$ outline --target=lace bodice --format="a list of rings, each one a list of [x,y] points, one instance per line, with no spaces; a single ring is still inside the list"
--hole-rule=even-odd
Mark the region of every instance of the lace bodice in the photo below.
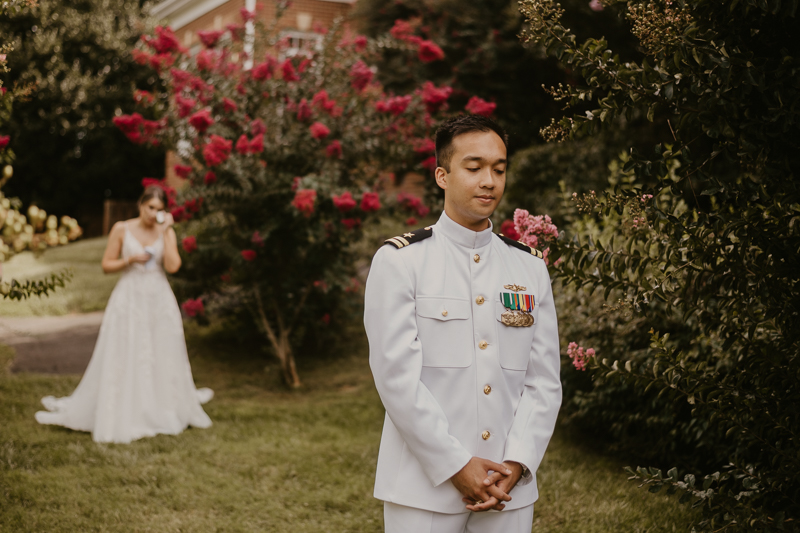
[[[163,232],[153,244],[147,247],[153,252],[153,256],[149,262],[144,264],[140,263],[135,263],[130,265],[127,270],[139,271],[143,272],[150,271],[163,271],[164,241]],[[132,256],[145,253],[145,248],[132,233],[129,229],[127,222],[125,225],[125,234],[123,239],[122,252],[122,258],[127,259]]]

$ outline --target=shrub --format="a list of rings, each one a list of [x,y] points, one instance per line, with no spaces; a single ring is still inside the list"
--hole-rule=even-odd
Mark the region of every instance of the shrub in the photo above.
[[[595,381],[584,384],[583,410],[633,432],[638,444],[678,443],[672,457],[683,457],[693,471],[707,472],[704,476],[656,468],[629,470],[654,493],[665,487],[704,509],[698,528],[716,531],[800,531],[800,363],[799,359],[800,281],[795,264],[800,246],[798,182],[800,155],[796,149],[798,126],[798,101],[800,60],[794,53],[796,3],[773,0],[732,2],[697,0],[674,2],[619,1],[647,58],[637,62],[619,60],[601,38],[580,42],[561,24],[562,8],[548,0],[523,0],[521,9],[530,25],[524,38],[541,43],[551,55],[583,76],[583,85],[553,87],[550,93],[570,106],[591,106],[584,113],[563,118],[542,131],[550,141],[597,135],[618,117],[640,115],[667,126],[671,134],[648,155],[634,149],[620,164],[630,178],[602,194],[575,195],[575,205],[587,216],[551,249],[551,259],[559,259],[553,276],[614,302],[607,317],[598,320],[596,300],[582,310],[589,325],[580,341],[597,348],[597,355],[588,362]],[[649,424],[662,427],[662,433],[643,431]],[[692,458],[692,444],[707,451]],[[632,435],[619,430],[615,435],[623,441]],[[654,183],[647,191],[634,184]]]
[[[203,302],[206,317],[227,308],[244,308],[281,362],[286,382],[291,386],[300,385],[292,348],[306,336],[318,336],[337,325],[338,311],[353,291],[354,265],[350,244],[358,239],[365,225],[388,213],[401,215],[428,213],[421,199],[385,197],[380,184],[394,179],[394,172],[408,168],[424,171],[422,164],[430,155],[428,148],[418,150],[432,134],[446,106],[450,89],[428,84],[406,95],[385,94],[369,65],[376,56],[377,44],[337,26],[320,38],[321,44],[286,58],[286,44],[259,26],[252,69],[243,69],[243,44],[231,30],[214,39],[205,39],[205,50],[190,58],[166,28],[159,28],[154,36],[145,37],[136,54],[155,68],[163,85],[153,84],[153,99],[141,99],[144,115],[119,117],[120,127],[133,141],[170,147],[178,152],[186,181],[171,212],[184,226],[178,230],[195,238],[185,250],[181,294]]]

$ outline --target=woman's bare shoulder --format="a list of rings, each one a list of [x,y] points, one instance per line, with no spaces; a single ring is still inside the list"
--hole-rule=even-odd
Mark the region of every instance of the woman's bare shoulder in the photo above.
[[[114,224],[111,229],[109,233],[109,237],[117,237],[122,235],[125,231],[128,224],[136,220],[137,219],[133,219],[125,221],[119,221]]]

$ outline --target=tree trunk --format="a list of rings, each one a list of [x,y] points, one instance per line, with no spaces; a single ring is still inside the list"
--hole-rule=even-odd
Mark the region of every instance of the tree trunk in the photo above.
[[[279,346],[275,347],[276,352],[281,363],[281,367],[284,381],[289,388],[299,388],[301,384],[296,368],[294,356],[289,341],[289,331],[281,327],[279,332],[280,340]]]
[[[254,290],[257,307],[257,314],[256,319],[267,338],[272,346],[276,356],[279,360],[284,381],[289,388],[298,388],[302,385],[297,372],[294,356],[291,347],[290,340],[291,326],[287,327],[276,305],[274,305],[277,320],[277,333],[275,326],[267,319],[260,293],[257,288]],[[300,303],[301,308],[305,300],[305,294]]]

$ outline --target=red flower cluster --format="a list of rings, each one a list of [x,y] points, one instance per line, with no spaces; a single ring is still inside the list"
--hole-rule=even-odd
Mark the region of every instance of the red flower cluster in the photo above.
[[[186,236],[182,241],[182,247],[184,251],[188,254],[190,254],[197,250],[196,236]]]
[[[190,317],[200,316],[204,315],[204,306],[202,300],[199,298],[193,300],[189,299],[182,304],[181,307],[185,314]]]
[[[379,210],[381,206],[379,196],[377,193],[369,192],[365,192],[362,196],[360,207],[364,212],[374,212]]]
[[[10,141],[10,136],[4,136],[0,135],[0,150],[4,150],[8,145]]]
[[[213,50],[202,50],[197,54],[195,58],[196,64],[199,70],[204,71],[209,71],[215,68],[218,60],[217,56]]]
[[[256,153],[261,153],[264,149],[264,136],[262,132],[251,139],[250,141],[245,134],[242,134],[235,145],[237,152],[241,154]]]
[[[412,99],[410,95],[405,96],[396,96],[386,99],[377,101],[375,105],[377,111],[385,113],[390,113],[397,116],[405,112]]]
[[[196,112],[189,118],[189,124],[196,130],[200,133],[204,133],[213,122],[210,112],[210,110],[206,108]]]
[[[218,165],[227,160],[232,149],[232,140],[227,140],[217,135],[211,134],[209,141],[203,148],[203,156],[207,165],[213,167]]]
[[[244,260],[249,262],[255,260],[257,256],[257,253],[253,250],[249,249],[245,249],[240,252],[241,256]]]
[[[123,115],[118,117],[114,117],[113,122],[126,136],[130,140],[136,144],[141,144],[148,142],[154,145],[158,145],[158,140],[155,135],[163,126],[160,122],[156,121],[146,120],[138,113],[134,113],[131,115]]]
[[[465,107],[465,110],[472,114],[488,117],[494,112],[497,106],[496,103],[486,101],[476,96],[472,96]]]
[[[330,133],[330,129],[326,126],[320,122],[316,122],[310,126],[309,130],[313,138],[318,139],[323,139],[327,137]]]
[[[356,207],[356,202],[353,198],[351,192],[348,191],[339,196],[333,196],[333,202],[335,207],[342,213],[344,213]]]
[[[174,63],[175,59],[171,54],[149,54],[143,50],[133,49],[131,54],[135,62],[141,65],[148,65],[155,70],[159,72],[166,68],[171,66]]]
[[[174,170],[177,175],[182,178],[187,178],[191,172],[193,170],[191,166],[178,164],[174,166]]]
[[[435,156],[430,156],[422,161],[420,164],[423,168],[429,171],[435,171],[437,165],[437,161]]]
[[[216,174],[212,171],[208,171],[204,177],[204,181],[203,179],[205,185],[211,185],[216,182],[217,178]]]
[[[297,110],[297,121],[304,122],[312,117],[312,112],[311,108],[308,103],[307,99],[303,98],[298,105]]]
[[[327,91],[323,89],[316,93],[312,99],[312,105],[316,107],[321,108],[333,117],[341,116],[343,110],[336,105],[336,101],[329,98]]]
[[[194,99],[182,97],[181,95],[175,95],[175,103],[178,108],[178,113],[179,117],[184,118],[189,115],[196,104],[196,100]]]
[[[282,72],[284,81],[291,82],[297,81],[300,79],[290,59],[287,59],[282,63],[281,68]]]
[[[397,195],[397,201],[402,207],[415,213],[420,217],[424,217],[428,215],[431,210],[423,204],[422,199],[414,195],[407,193],[402,193],[402,192]]]
[[[197,33],[198,37],[204,46],[208,48],[213,48],[217,43],[221,37],[224,33],[223,31],[207,30],[205,31],[198,31]]]
[[[250,131],[251,135],[255,136],[266,132],[266,126],[262,120],[258,119],[254,119],[250,124]]]
[[[510,238],[514,240],[519,240],[521,236],[517,230],[513,221],[511,220],[504,220],[501,225],[500,232],[505,236]]]
[[[367,37],[363,35],[359,35],[353,41],[356,52],[361,52],[367,47],[368,41]]]
[[[445,55],[442,49],[432,41],[424,40],[419,44],[418,57],[424,63],[428,63],[444,59]]]
[[[310,217],[314,211],[314,206],[317,194],[316,190],[310,189],[301,189],[296,192],[295,197],[292,202],[292,205],[306,217]]]
[[[158,54],[164,54],[183,50],[177,38],[169,27],[157,26],[155,29],[156,37],[142,36],[142,40]]]
[[[230,99],[226,97],[223,97],[222,101],[223,105],[223,108],[225,112],[234,112],[238,110],[238,107],[236,103]]]
[[[326,151],[327,157],[334,159],[341,158],[342,154],[342,148],[341,144],[339,140],[334,140],[326,147]]]
[[[435,144],[433,140],[426,137],[427,138],[416,139],[415,144],[414,151],[419,154],[429,154],[435,152]]]
[[[147,91],[141,90],[134,90],[134,101],[142,105],[146,106],[153,105],[155,98],[153,94]]]
[[[250,11],[245,8],[241,8],[240,11],[240,15],[242,19],[246,22],[248,22],[255,19],[256,15],[256,11]]]
[[[423,84],[422,91],[422,99],[426,106],[427,111],[430,113],[434,113],[445,107],[448,99],[453,91],[451,87],[445,86],[437,88],[432,82],[428,81]]]
[[[350,74],[351,84],[355,90],[359,92],[363,91],[372,80],[373,76],[373,72],[365,62],[360,60],[351,67]]]
[[[251,242],[254,244],[259,247],[263,247],[265,243],[262,237],[258,231],[254,231],[254,232],[251,238]]]
[[[407,42],[413,45],[419,45],[423,40],[419,37],[414,35],[414,27],[407,20],[396,19],[394,25],[390,30],[390,34],[397,39]]]
[[[268,57],[267,61],[255,65],[251,71],[251,74],[254,80],[263,81],[272,78],[274,72],[275,62],[274,58]]]
[[[361,219],[357,218],[348,218],[340,220],[347,230],[352,230],[357,228],[361,226]]]

